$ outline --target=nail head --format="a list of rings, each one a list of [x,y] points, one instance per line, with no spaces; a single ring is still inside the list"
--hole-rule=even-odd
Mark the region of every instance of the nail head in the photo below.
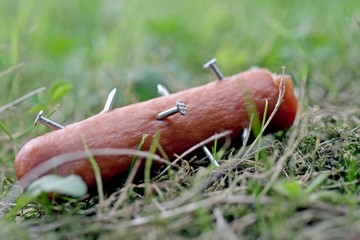
[[[176,103],[176,106],[180,114],[184,116],[187,115],[187,109],[185,104],[182,100],[178,100]]]
[[[217,59],[216,58],[212,58],[212,59],[203,65],[203,68],[208,68],[213,65],[217,62]]]

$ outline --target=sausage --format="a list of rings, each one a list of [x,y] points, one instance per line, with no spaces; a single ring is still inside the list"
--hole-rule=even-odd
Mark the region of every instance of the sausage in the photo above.
[[[282,102],[276,114],[268,127],[268,132],[275,132],[279,130],[289,128],[293,123],[297,110],[297,100],[294,94],[292,82],[290,76],[278,76],[265,69],[253,69],[228,77],[221,81],[217,81],[162,97],[155,98],[150,100],[115,109],[109,112],[100,113],[85,120],[71,124],[62,129],[44,134],[26,143],[16,156],[14,167],[17,178],[21,178],[29,171],[44,161],[60,154],[84,149],[83,138],[85,138],[89,149],[106,148],[124,148],[137,149],[144,133],[149,136],[142,146],[142,150],[149,150],[153,135],[160,133],[159,143],[170,158],[176,154],[180,154],[194,145],[216,134],[226,130],[232,130],[231,139],[239,138],[244,128],[248,127],[249,123],[248,105],[249,101],[254,105],[260,119],[263,115],[266,99],[268,103],[267,116],[272,112],[278,99],[280,79],[284,78],[286,89]],[[120,177],[124,177],[128,171],[132,160],[132,156],[101,156],[96,158],[104,182]],[[74,174],[80,175],[91,189],[96,185],[95,177],[88,159],[82,160],[62,165],[57,168],[56,172],[63,176]],[[177,114],[161,120],[156,120],[157,114],[167,109],[172,108],[179,99],[185,102],[189,113],[185,116]]]

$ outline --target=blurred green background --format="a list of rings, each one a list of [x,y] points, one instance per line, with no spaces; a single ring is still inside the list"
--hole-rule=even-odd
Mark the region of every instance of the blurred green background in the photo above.
[[[285,65],[287,73],[292,75],[300,94],[304,95],[304,106],[328,104],[354,106],[360,102],[359,98],[360,1],[340,1],[336,0],[318,1],[246,1],[242,0],[216,1],[177,1],[161,0],[147,1],[53,0],[44,1],[34,0],[1,0],[0,8],[0,106],[4,106],[27,93],[44,86],[47,90],[0,113],[0,120],[6,130],[21,144],[22,133],[31,127],[35,115],[42,108],[47,114],[59,104],[59,108],[51,118],[64,125],[91,116],[102,109],[109,91],[116,86],[120,90],[114,106],[118,107],[157,96],[155,85],[162,82],[173,92],[214,80],[211,75],[201,66],[213,57],[217,57],[219,66],[225,76],[245,70],[252,66],[266,67],[275,72],[281,72],[281,66]],[[25,140],[48,130],[39,126],[26,136]]]

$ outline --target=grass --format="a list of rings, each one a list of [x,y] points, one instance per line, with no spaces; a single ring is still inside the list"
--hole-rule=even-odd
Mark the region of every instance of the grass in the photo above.
[[[169,174],[156,177],[154,181],[142,183],[126,182],[124,187],[111,194],[106,195],[101,206],[97,197],[76,200],[68,198],[58,202],[41,199],[27,204],[9,220],[0,217],[0,239],[106,239],[137,238],[158,239],[167,238],[234,239],[239,236],[248,239],[356,239],[360,234],[359,177],[360,109],[359,67],[360,37],[360,4],[357,0],[343,1],[237,1],[233,0],[218,2],[208,1],[119,1],[78,0],[74,1],[2,0],[0,6],[0,196],[4,197],[15,181],[13,162],[16,153],[27,140],[49,131],[44,127],[31,127],[35,116],[41,108],[47,114],[60,105],[50,118],[64,125],[81,120],[100,112],[110,90],[116,86],[120,92],[114,105],[118,107],[155,97],[157,83],[163,83],[173,92],[212,81],[211,76],[201,65],[215,56],[224,75],[230,75],[256,65],[268,68],[274,72],[281,72],[281,66],[286,66],[286,72],[293,76],[301,104],[296,124],[287,131],[261,137],[261,145],[255,144],[253,150],[239,154],[228,152],[221,159],[221,168],[208,167],[207,160],[195,162],[189,154]]]

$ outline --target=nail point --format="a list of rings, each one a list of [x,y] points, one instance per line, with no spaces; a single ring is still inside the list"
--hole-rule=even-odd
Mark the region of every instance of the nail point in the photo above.
[[[204,152],[209,159],[211,163],[212,164],[217,167],[219,166],[219,164],[212,155],[209,149],[205,146],[202,147],[202,148]]]
[[[112,110],[113,106],[113,104],[115,100],[117,90],[115,87],[109,94],[103,110],[100,112],[107,112],[111,110]]]
[[[170,95],[170,94],[167,88],[161,84],[157,84],[157,88],[158,94],[162,96],[166,96]]]

